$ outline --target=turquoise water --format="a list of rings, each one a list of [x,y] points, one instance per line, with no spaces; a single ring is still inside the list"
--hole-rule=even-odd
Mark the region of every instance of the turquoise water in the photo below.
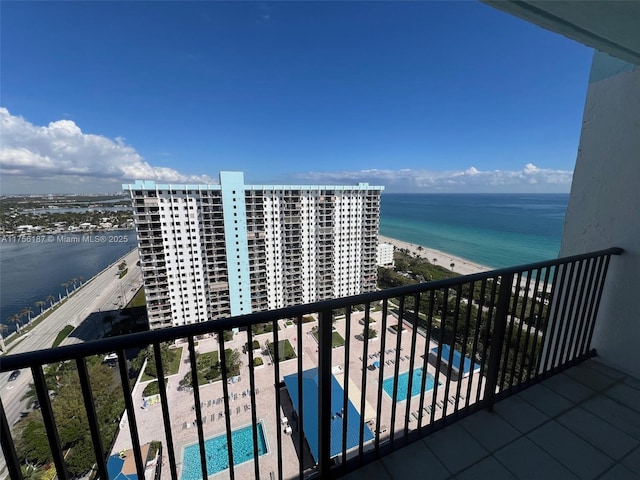
[[[409,377],[409,372],[404,372],[398,376],[398,388],[396,394],[396,401],[404,401],[407,397]],[[411,397],[419,394],[422,381],[422,368],[418,368],[413,371],[412,380]],[[394,377],[389,377],[383,381],[383,390],[393,399]],[[425,383],[425,392],[434,388],[434,378],[431,374],[427,373],[427,377]]]
[[[381,203],[380,233],[385,236],[433,248],[494,268],[510,266],[556,258],[558,255],[569,194],[393,194],[383,193]]]
[[[212,475],[229,468],[227,435],[225,433],[205,440],[207,474]],[[249,425],[231,432],[234,466],[253,459],[253,427]],[[196,442],[185,447],[183,457],[182,480],[202,480],[199,446]],[[258,454],[260,456],[268,452],[262,424],[258,422],[257,426]]]

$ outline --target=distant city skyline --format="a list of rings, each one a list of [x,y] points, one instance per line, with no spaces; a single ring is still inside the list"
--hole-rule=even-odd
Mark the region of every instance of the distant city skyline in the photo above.
[[[0,28],[3,47],[0,146],[0,186],[3,194],[118,192],[122,183],[142,179],[168,183],[216,183],[218,170],[244,171],[247,184],[351,184],[361,182],[385,186],[388,193],[568,192],[576,157],[592,50],[476,2],[196,2],[190,3],[4,2]]]

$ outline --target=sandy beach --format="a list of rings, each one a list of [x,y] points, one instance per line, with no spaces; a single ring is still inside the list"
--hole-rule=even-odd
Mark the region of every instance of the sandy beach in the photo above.
[[[398,249],[408,249],[412,254],[420,256],[427,259],[434,264],[440,265],[457,273],[464,275],[493,270],[493,268],[474,263],[466,259],[443,252],[423,245],[419,245],[406,242],[392,238],[379,235],[379,242],[392,244]],[[455,265],[451,269],[451,263]]]

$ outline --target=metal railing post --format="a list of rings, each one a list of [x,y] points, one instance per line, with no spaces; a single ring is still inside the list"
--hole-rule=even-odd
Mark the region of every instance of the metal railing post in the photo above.
[[[491,338],[491,347],[489,355],[486,381],[485,385],[484,398],[488,410],[493,410],[493,406],[495,402],[495,396],[499,373],[500,362],[506,329],[508,313],[513,281],[513,274],[506,274],[501,277],[501,282],[499,292],[494,329]]]
[[[17,456],[10,427],[8,422],[3,404],[0,398],[0,432],[2,440],[1,445],[9,474],[9,478],[17,480],[24,480],[20,469],[20,463]]]
[[[331,434],[331,362],[332,318],[332,309],[320,311],[318,330],[319,353],[318,374],[318,471],[321,478],[328,478],[330,470]]]

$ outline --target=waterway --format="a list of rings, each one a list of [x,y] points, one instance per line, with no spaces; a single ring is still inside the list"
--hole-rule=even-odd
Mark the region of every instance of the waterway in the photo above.
[[[53,296],[56,301],[66,294],[66,289],[62,284],[76,278],[76,285],[91,278],[137,246],[135,230],[117,230],[119,231],[84,234],[45,235],[19,238],[9,237],[0,242],[0,322],[9,326],[9,331],[13,331],[16,327],[6,320],[26,307],[30,307],[36,315],[40,309],[34,305],[38,301],[46,301],[48,296]]]

